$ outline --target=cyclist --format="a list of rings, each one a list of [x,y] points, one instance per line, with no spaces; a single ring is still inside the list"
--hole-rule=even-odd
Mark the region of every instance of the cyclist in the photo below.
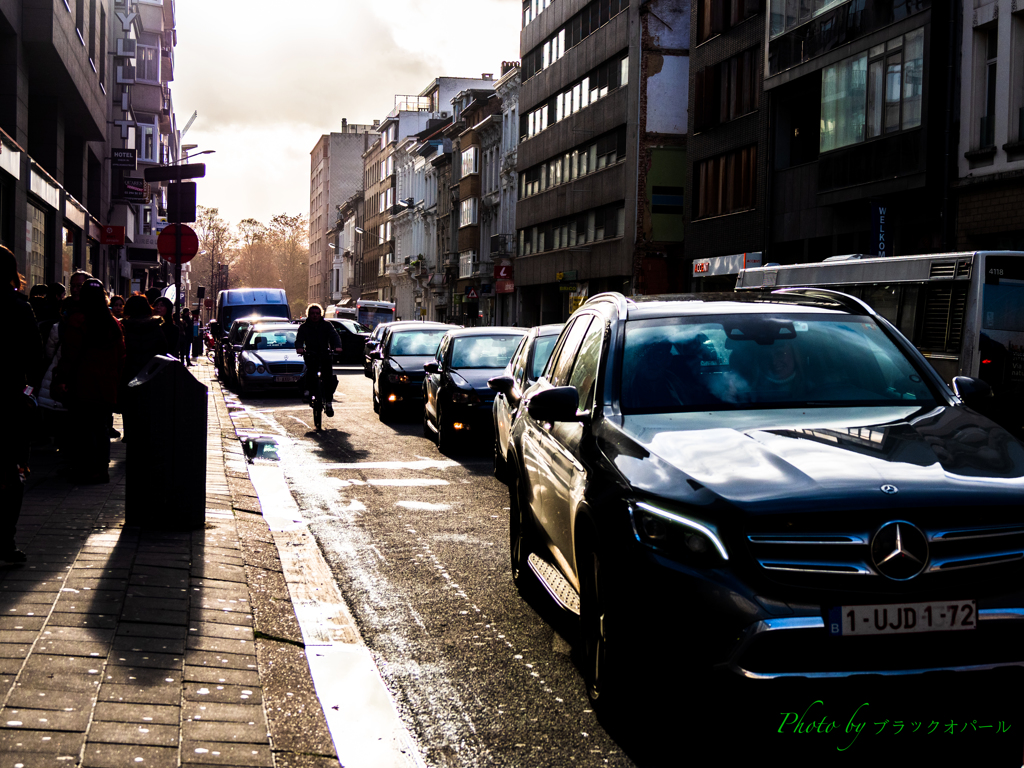
[[[338,385],[338,378],[333,374],[332,352],[342,352],[342,343],[338,334],[331,323],[324,320],[322,307],[314,302],[307,307],[306,320],[300,327],[296,335],[295,342],[296,352],[306,358],[307,375],[313,377],[321,372],[324,413],[329,417],[333,417],[333,395]],[[304,391],[312,387],[307,381],[303,386]]]

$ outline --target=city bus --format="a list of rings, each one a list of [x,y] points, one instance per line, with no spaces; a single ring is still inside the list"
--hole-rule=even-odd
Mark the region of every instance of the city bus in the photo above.
[[[378,324],[391,322],[395,320],[395,303],[379,301],[357,299],[355,303],[357,322],[374,329]]]
[[[1001,414],[1000,422],[1019,435],[1024,421],[1024,252],[1000,251],[979,251],[877,258],[857,255],[833,257],[822,262],[743,269],[738,272],[735,290],[772,290],[789,287],[820,287],[839,291],[858,297],[898,328],[922,353],[946,382],[959,375],[982,379],[991,386],[996,398],[991,412]]]

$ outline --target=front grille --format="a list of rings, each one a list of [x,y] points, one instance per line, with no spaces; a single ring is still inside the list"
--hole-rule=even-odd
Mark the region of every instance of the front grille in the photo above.
[[[916,592],[944,586],[963,585],[966,572],[972,584],[989,580],[1008,567],[1019,567],[1024,561],[1024,525],[1012,522],[1012,512],[998,510],[991,512],[989,519],[968,527],[949,523],[963,522],[964,510],[894,510],[847,513],[828,526],[811,527],[820,517],[815,516],[813,521],[802,515],[791,519],[753,520],[758,530],[748,530],[745,535],[748,550],[764,575],[776,582],[818,590],[824,589]],[[904,519],[922,529],[928,540],[929,557],[923,573],[908,581],[893,581],[879,574],[872,562],[870,544],[875,531],[887,521]]]
[[[269,373],[277,375],[288,374],[299,374],[303,371],[304,365],[301,363],[279,363],[275,364],[270,364],[267,366]]]

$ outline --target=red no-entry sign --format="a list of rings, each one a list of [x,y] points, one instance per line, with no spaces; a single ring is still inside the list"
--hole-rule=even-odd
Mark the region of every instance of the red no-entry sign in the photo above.
[[[163,259],[171,263],[187,263],[197,254],[199,247],[199,242],[197,234],[192,228],[185,225],[172,224],[165,227],[158,237],[157,242],[158,252]],[[180,259],[178,251],[178,238],[176,233],[180,226]]]

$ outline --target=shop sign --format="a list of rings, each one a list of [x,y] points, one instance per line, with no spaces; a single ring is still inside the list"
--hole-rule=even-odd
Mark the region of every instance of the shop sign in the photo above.
[[[513,267],[510,265],[495,265],[493,269],[493,275],[495,279],[511,279],[513,276]]]
[[[496,293],[503,294],[513,293],[515,289],[514,282],[512,279],[498,279],[496,282]]]
[[[121,226],[103,226],[100,231],[100,236],[99,240],[102,245],[123,245],[125,241],[125,227]]]
[[[132,170],[137,170],[137,152],[135,148],[113,148],[111,151],[111,167]]]
[[[124,179],[122,199],[130,202],[149,203],[151,194],[149,183],[139,179]]]

